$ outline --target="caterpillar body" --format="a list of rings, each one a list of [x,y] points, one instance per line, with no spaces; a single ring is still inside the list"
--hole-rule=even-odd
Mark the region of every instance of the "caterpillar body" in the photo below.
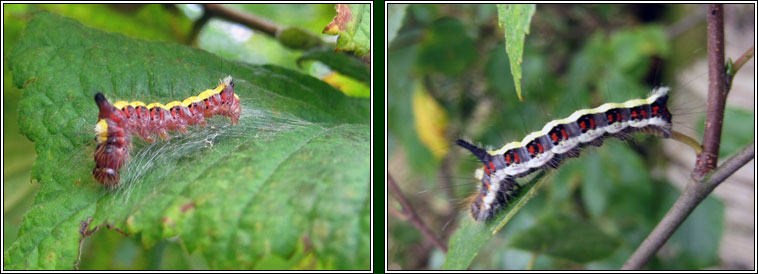
[[[217,115],[229,117],[233,125],[237,124],[241,111],[241,107],[238,96],[234,92],[234,84],[230,75],[221,80],[216,88],[203,91],[196,96],[191,96],[181,101],[174,101],[166,104],[156,103],[145,104],[139,101],[126,102],[121,100],[110,104],[103,94],[97,93],[94,98],[99,108],[98,121],[94,128],[97,147],[94,153],[94,157],[96,165],[93,171],[94,178],[99,182],[108,186],[116,185],[120,179],[119,170],[124,164],[128,156],[131,143],[131,135],[137,135],[149,142],[155,141],[152,135],[156,135],[167,141],[170,137],[167,131],[177,131],[183,134],[187,132],[187,125],[205,125],[205,119]]]
[[[671,115],[667,107],[669,87],[660,87],[653,90],[648,98],[631,100],[621,103],[607,103],[595,108],[578,110],[566,118],[549,122],[541,130],[530,133],[521,142],[512,142],[495,151],[488,151],[463,140],[457,140],[457,144],[473,153],[483,164],[483,168],[477,170],[476,177],[482,183],[479,190],[472,198],[471,213],[476,221],[485,221],[495,216],[519,190],[520,186],[514,179],[526,176],[537,170],[550,167],[557,168],[564,159],[578,157],[582,148],[589,145],[600,146],[607,137],[625,138],[632,132],[644,132],[658,135],[664,138],[670,138],[672,124]]]

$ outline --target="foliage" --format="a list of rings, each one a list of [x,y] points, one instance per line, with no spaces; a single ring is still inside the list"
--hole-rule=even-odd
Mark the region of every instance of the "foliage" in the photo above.
[[[529,27],[531,19],[535,12],[536,4],[497,4],[498,12],[498,21],[500,26],[504,28],[506,49],[509,57],[511,72],[513,76],[516,90],[519,99],[523,101],[521,94],[521,81],[522,75],[521,70],[521,66],[525,36],[529,33]]]
[[[14,85],[25,90],[20,105],[19,124],[23,133],[34,142],[38,157],[31,176],[42,185],[31,210],[26,214],[17,239],[4,253],[4,267],[11,269],[66,269],[74,266],[82,233],[96,227],[116,229],[137,237],[145,247],[153,247],[165,239],[178,236],[190,252],[199,250],[211,268],[315,268],[364,269],[368,267],[369,152],[369,100],[348,98],[325,83],[298,72],[270,65],[252,65],[226,60],[206,52],[170,43],[149,42],[88,28],[73,20],[43,12],[36,15],[13,50],[9,62],[14,73]],[[185,97],[215,85],[217,80],[228,74],[233,75],[244,109],[238,126],[229,126],[225,120],[211,120],[211,128],[193,128],[197,133],[151,144],[136,141],[129,167],[122,170],[122,185],[116,190],[107,190],[98,185],[91,176],[92,160],[91,130],[97,110],[92,101],[93,93],[103,92],[110,98],[152,100],[164,102]]]
[[[369,4],[335,4],[337,14],[332,21],[324,28],[323,33],[333,35],[339,35],[336,51],[353,51],[355,55],[362,56],[370,53],[371,43],[371,12]]]
[[[482,164],[467,152],[451,143],[440,145],[424,141],[415,120],[430,124],[432,118],[412,104],[417,82],[441,108],[448,121],[443,138],[450,140],[464,138],[494,149],[538,129],[551,120],[565,117],[578,109],[643,97],[655,86],[668,85],[678,92],[687,85],[670,80],[673,75],[663,74],[666,62],[683,63],[669,59],[675,52],[660,17],[644,23],[627,10],[644,7],[631,5],[540,5],[529,23],[530,33],[523,46],[522,83],[524,102],[517,101],[511,64],[498,20],[497,5],[439,5],[411,4],[406,8],[403,21],[388,51],[388,87],[389,170],[427,226],[444,240],[449,239],[449,253],[417,251],[425,240],[401,219],[388,215],[389,265],[404,269],[428,268],[463,269],[524,269],[526,262],[535,257],[534,269],[618,269],[671,205],[678,191],[659,175],[666,162],[662,153],[660,138],[636,133],[628,143],[609,139],[601,148],[587,147],[578,159],[567,161],[550,176],[532,199],[496,234],[490,237],[487,232],[472,233],[473,221],[458,203],[478,188],[471,173]],[[710,197],[693,222],[688,220],[671,241],[678,247],[649,266],[654,269],[684,269],[709,267],[717,261],[717,247],[723,228],[723,204]],[[593,246],[583,245],[569,239],[558,239],[555,235],[579,235],[574,226],[592,227],[596,233]],[[752,129],[732,129],[737,135],[752,134]],[[667,10],[680,7],[659,5],[644,8]],[[689,41],[702,46],[696,53],[705,53],[703,41]],[[432,152],[449,150],[438,160]],[[465,245],[472,248],[459,251]]]
[[[445,262],[443,269],[451,270],[456,269],[466,269],[488,240],[498,233],[502,227],[508,223],[521,208],[525,205],[527,201],[533,197],[543,182],[545,173],[542,172],[531,179],[512,200],[514,204],[506,206],[493,220],[484,223],[475,221],[472,219],[466,219],[450,240],[450,249]]]

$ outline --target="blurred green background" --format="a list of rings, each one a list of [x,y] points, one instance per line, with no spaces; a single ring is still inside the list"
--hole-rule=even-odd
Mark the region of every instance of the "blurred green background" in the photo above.
[[[296,62],[304,51],[289,49],[270,36],[242,25],[215,18],[205,23],[192,41],[193,24],[204,13],[201,5],[119,4],[108,5],[98,4],[65,5],[51,4],[4,4],[3,40],[4,58],[11,54],[14,44],[21,36],[29,20],[39,11],[49,11],[73,18],[88,26],[141,39],[189,44],[230,59],[257,64],[273,64],[302,71],[320,78],[335,75],[324,65],[317,62],[304,62],[301,69]],[[4,65],[3,110],[3,150],[4,225],[3,229],[4,249],[14,242],[23,217],[31,205],[39,186],[38,182],[30,182],[31,169],[36,157],[33,143],[18,132],[18,103],[23,92],[12,85],[12,72]],[[85,241],[79,269],[208,269],[201,254],[187,254],[179,240],[171,240],[160,243],[150,250],[145,250],[137,239],[127,237],[114,230],[101,229]],[[224,5],[229,8],[265,19],[282,26],[295,26],[303,28],[333,45],[337,37],[320,33],[336,14],[334,4],[318,4],[308,5],[298,4],[294,5]],[[367,94],[368,86],[358,82],[343,79],[343,85],[352,84]]]
[[[518,101],[505,49],[503,29],[498,26],[496,5],[461,5],[391,4],[388,9],[388,163],[388,171],[399,185],[405,196],[432,232],[446,244],[463,218],[471,218],[466,204],[459,204],[465,197],[477,191],[473,172],[482,165],[467,151],[454,145],[456,139],[461,138],[495,149],[539,129],[550,120],[564,118],[578,109],[645,97],[654,86],[671,86],[675,128],[699,139],[703,132],[692,130],[702,123],[676,121],[682,117],[697,120],[705,115],[705,104],[688,98],[692,78],[708,78],[704,69],[683,82],[675,75],[706,55],[704,8],[695,5],[537,5],[524,46],[522,88],[525,102]],[[671,206],[680,192],[665,178],[671,159],[660,151],[666,143],[656,136],[636,134],[631,142],[607,140],[601,148],[586,148],[579,159],[567,161],[552,174],[537,194],[477,255],[470,269],[524,269],[531,263],[534,269],[618,269]],[[725,227],[724,206],[717,198],[709,197],[700,205],[646,269],[702,269],[719,265],[718,248]],[[388,269],[439,269],[446,257],[404,218],[399,201],[390,193],[388,203]],[[753,111],[728,108],[721,155],[730,155],[753,139],[753,122]],[[578,227],[592,227],[600,230],[587,238],[576,238]],[[612,247],[610,252],[600,252],[582,243],[593,241]],[[571,260],[578,254],[590,258],[587,263]],[[570,219],[577,225],[564,225]],[[680,154],[695,155],[683,150]]]

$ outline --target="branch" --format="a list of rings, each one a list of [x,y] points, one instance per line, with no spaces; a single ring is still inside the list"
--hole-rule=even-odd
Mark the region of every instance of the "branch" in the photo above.
[[[723,4],[711,4],[708,9],[707,20],[707,36],[709,71],[709,83],[707,101],[707,115],[705,123],[705,132],[703,140],[703,152],[698,155],[694,172],[696,176],[702,176],[715,168],[717,164],[724,113],[727,94],[726,83],[727,78],[725,69]]]
[[[727,72],[727,78],[728,76],[727,83],[727,94],[731,88],[732,82],[733,84],[733,79],[735,76],[737,72],[749,59],[753,57],[754,53],[754,46],[753,46],[749,49],[732,64],[732,70]]]
[[[282,45],[288,48],[298,50],[306,50],[319,47],[324,44],[320,36],[302,28],[294,26],[282,26],[261,17],[256,16],[217,4],[204,4],[204,12],[202,17],[195,22],[192,32],[190,36],[190,41],[194,41],[203,25],[205,25],[210,19],[215,17],[224,19],[228,21],[238,23],[268,35],[274,38]]]
[[[204,7],[205,13],[231,21],[239,23],[251,28],[251,29],[258,30],[271,36],[276,38],[276,32],[283,28],[268,20],[245,13],[228,8],[225,7],[219,4],[205,4]]]
[[[447,253],[447,247],[438,239],[434,236],[417,215],[411,206],[405,198],[402,193],[400,189],[395,182],[392,176],[388,172],[388,185],[390,190],[395,197],[401,204],[403,208],[403,213],[409,222],[415,227],[430,241],[438,248],[445,253]]]
[[[753,142],[726,161],[707,177],[698,179],[694,177],[691,178],[686,187],[683,194],[679,197],[672,207],[624,265],[622,270],[638,270],[645,266],[649,261],[678,228],[689,215],[697,206],[703,200],[721,183],[740,168],[745,165],[754,158],[754,144]]]
[[[719,5],[709,5],[707,18],[708,28],[709,86],[707,112],[702,153],[698,153],[697,162],[687,186],[682,194],[663,218],[623,266],[624,270],[643,268],[647,263],[665,243],[697,206],[722,182],[741,167],[754,158],[754,142],[749,145],[716,168],[717,164],[726,98],[731,87],[730,83],[736,72],[753,54],[754,47],[752,47],[740,57],[728,73],[725,68],[724,59],[723,6]]]

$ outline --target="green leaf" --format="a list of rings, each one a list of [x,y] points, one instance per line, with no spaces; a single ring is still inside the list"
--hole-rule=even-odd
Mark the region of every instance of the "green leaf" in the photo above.
[[[139,234],[139,239],[148,248],[166,238],[178,236],[190,252],[201,251],[211,268],[256,268],[259,259],[273,257],[290,258],[302,240],[315,254],[319,264],[341,269],[369,269],[369,228],[365,218],[370,201],[369,178],[370,100],[350,98],[318,79],[291,70],[269,65],[252,65],[225,60],[204,51],[176,44],[138,40],[89,28],[73,20],[42,12],[33,19],[9,57],[15,85],[24,88],[19,117],[20,131],[34,142],[38,157],[31,175],[41,186],[31,210],[26,214],[17,239],[4,253],[4,267],[8,269],[71,269],[77,257],[81,232],[99,227],[117,229],[131,235]],[[99,112],[93,100],[95,92],[103,92],[111,101],[116,99],[166,102],[184,98],[216,85],[218,79],[232,74],[243,109],[238,125],[232,126],[222,117],[211,118],[207,127],[192,126],[186,135],[176,135],[169,141],[158,140],[149,144],[134,136],[129,162],[121,171],[122,178],[118,189],[104,189],[92,176],[94,143],[92,130]]]
[[[727,106],[724,112],[724,118],[721,141],[719,151],[719,159],[724,160],[738,151],[748,144],[754,139],[754,112],[738,108],[735,108]],[[704,132],[705,122],[705,114],[702,114],[699,118],[696,127],[699,136],[702,136]]]
[[[409,4],[388,4],[387,7],[388,11],[387,20],[387,45],[391,45],[392,42],[396,36],[401,27]]]
[[[520,100],[523,101],[521,94],[521,81],[522,75],[521,70],[521,66],[525,36],[529,33],[529,27],[531,19],[535,12],[536,8],[536,4],[497,4],[499,25],[504,29],[506,44],[506,51],[509,57],[511,72],[513,76],[517,94]]]
[[[286,27],[277,33],[277,39],[281,44],[290,49],[301,50],[305,50],[320,46],[322,42],[321,38],[300,27]]]
[[[371,39],[370,31],[371,29],[371,13],[369,4],[336,4],[337,15],[334,18],[324,29],[322,33],[333,35],[339,35],[336,51],[353,51],[355,55],[362,56],[370,53]]]
[[[297,62],[300,67],[303,60],[315,60],[325,64],[331,69],[340,73],[341,74],[351,77],[364,83],[370,83],[370,70],[368,66],[359,60],[342,53],[337,53],[327,50],[312,50],[304,53],[297,61]]]
[[[505,225],[535,194],[544,181],[546,172],[542,171],[527,183],[522,185],[522,189],[516,197],[512,199],[513,203],[501,210],[501,212],[491,220],[486,222],[481,222],[475,221],[471,218],[467,218],[463,220],[460,228],[450,237],[449,248],[442,270],[459,270],[468,268],[471,263],[485,243]]]
[[[449,76],[456,77],[463,77],[465,70],[475,62],[477,54],[473,39],[467,34],[464,26],[458,19],[450,17],[444,17],[432,22],[428,28],[425,37],[418,54],[418,60],[417,65],[424,70],[444,73]]]
[[[604,258],[612,254],[619,244],[619,240],[606,234],[594,225],[565,215],[551,215],[540,218],[532,228],[520,232],[514,235],[512,245],[517,248],[539,253],[544,253],[555,257],[569,260],[580,263],[584,263]]]

